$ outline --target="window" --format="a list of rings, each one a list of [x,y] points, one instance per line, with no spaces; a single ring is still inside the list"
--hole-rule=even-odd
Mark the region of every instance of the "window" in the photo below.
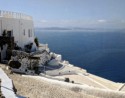
[[[25,35],[25,28],[23,31],[24,37]]]
[[[32,36],[32,28],[31,30],[31,38]]]
[[[32,32],[29,28],[28,32],[28,36],[31,37],[32,37]]]
[[[28,31],[28,35],[30,38],[30,28]]]

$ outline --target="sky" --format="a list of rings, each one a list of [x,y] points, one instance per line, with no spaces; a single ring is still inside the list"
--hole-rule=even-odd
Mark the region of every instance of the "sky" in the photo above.
[[[92,28],[117,28],[124,29],[125,27],[125,0],[0,0],[0,10],[11,11],[24,13],[32,16],[34,21],[34,26],[37,27],[73,27]]]

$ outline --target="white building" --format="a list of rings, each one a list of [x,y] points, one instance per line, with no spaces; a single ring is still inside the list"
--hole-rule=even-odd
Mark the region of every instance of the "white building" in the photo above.
[[[14,44],[15,44],[20,47],[21,47],[23,51],[25,47],[25,45],[32,43],[32,46],[31,51],[37,50],[36,49],[36,44],[34,42],[34,37],[35,39],[34,33],[34,29],[32,17],[21,13],[12,12],[6,11],[1,11],[0,9],[0,42],[2,42],[2,37],[5,36],[5,34],[4,34],[5,32],[7,37],[14,37]],[[5,59],[6,55],[6,53],[7,45],[6,45],[2,46],[2,48],[5,48],[3,49],[2,50],[0,46],[0,58],[1,60]]]

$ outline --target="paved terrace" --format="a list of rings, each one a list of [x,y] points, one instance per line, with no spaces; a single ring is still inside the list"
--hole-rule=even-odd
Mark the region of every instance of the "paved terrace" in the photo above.
[[[124,89],[125,88],[123,83],[118,83],[108,80],[92,74],[85,72],[87,71],[78,67],[76,67],[70,64],[62,63],[60,64],[64,65],[58,69],[52,70],[47,70],[46,73],[47,75],[51,75],[56,77],[54,78],[70,78],[70,80],[75,82],[75,83],[91,86],[97,88],[105,89],[110,90],[123,91]]]

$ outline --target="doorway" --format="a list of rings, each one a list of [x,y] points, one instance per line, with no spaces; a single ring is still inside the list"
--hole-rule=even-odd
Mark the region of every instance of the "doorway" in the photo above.
[[[7,37],[12,37],[12,31],[7,31]]]

